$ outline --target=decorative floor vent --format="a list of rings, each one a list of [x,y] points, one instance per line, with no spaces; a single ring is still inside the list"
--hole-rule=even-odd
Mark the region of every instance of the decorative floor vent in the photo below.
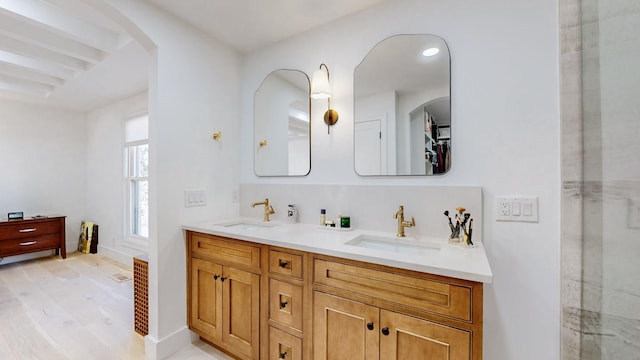
[[[148,262],[146,257],[133,257],[133,264],[134,290],[134,323],[135,331],[142,336],[146,336],[148,333]]]

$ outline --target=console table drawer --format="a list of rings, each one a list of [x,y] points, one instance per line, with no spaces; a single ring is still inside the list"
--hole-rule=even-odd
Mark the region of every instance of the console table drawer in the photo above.
[[[47,221],[45,222],[30,222],[11,224],[5,224],[0,227],[0,239],[14,239],[32,237],[47,234],[58,234],[60,231],[60,221]]]
[[[0,256],[8,256],[31,252],[58,248],[60,244],[60,236],[56,234],[41,235],[43,236],[31,237],[28,239],[20,239],[16,238],[7,240],[0,241]]]

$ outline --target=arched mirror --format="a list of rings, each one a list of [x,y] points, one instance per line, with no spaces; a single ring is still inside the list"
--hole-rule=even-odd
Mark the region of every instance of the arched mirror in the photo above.
[[[450,59],[448,46],[441,37],[430,35],[397,35],[386,39],[377,44],[356,68],[354,76],[354,164],[356,173],[363,176],[424,175],[444,174],[451,166]]]
[[[310,82],[308,77],[303,71],[280,69],[269,74],[254,94],[254,170],[257,176],[306,176],[310,171]]]

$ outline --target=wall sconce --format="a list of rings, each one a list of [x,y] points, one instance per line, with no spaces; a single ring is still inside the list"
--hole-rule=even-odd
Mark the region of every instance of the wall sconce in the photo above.
[[[330,126],[334,125],[338,120],[338,114],[336,110],[331,109],[330,101],[331,95],[331,91],[329,79],[330,77],[328,67],[323,62],[318,69],[313,73],[311,99],[327,99],[328,103],[328,109],[324,115],[324,121],[327,125],[328,135],[329,133]],[[321,69],[324,67],[325,70]]]

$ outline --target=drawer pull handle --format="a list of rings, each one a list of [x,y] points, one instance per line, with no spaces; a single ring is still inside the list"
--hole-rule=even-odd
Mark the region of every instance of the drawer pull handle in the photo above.
[[[27,228],[25,229],[20,229],[19,232],[21,233],[25,233],[37,231],[37,228]]]
[[[224,282],[227,278],[228,277],[221,277],[221,281]]]
[[[280,303],[280,308],[283,309],[287,306],[288,302],[286,301],[284,301]]]
[[[374,324],[373,322],[369,322],[367,325],[368,330],[374,330]]]
[[[218,280],[216,279],[220,278],[220,275],[216,274],[213,276],[214,280]]]
[[[27,242],[23,242],[18,245],[22,246],[28,246],[33,245],[37,243],[37,241],[31,241]]]
[[[287,354],[287,352],[282,352],[281,354],[280,352],[280,358],[278,359],[285,359]]]
[[[383,329],[382,327],[382,331],[381,329],[383,335],[387,336],[391,333],[390,332],[388,327],[384,327]]]
[[[279,260],[279,266],[282,268],[287,268],[287,267],[289,264],[289,262],[284,260]]]

